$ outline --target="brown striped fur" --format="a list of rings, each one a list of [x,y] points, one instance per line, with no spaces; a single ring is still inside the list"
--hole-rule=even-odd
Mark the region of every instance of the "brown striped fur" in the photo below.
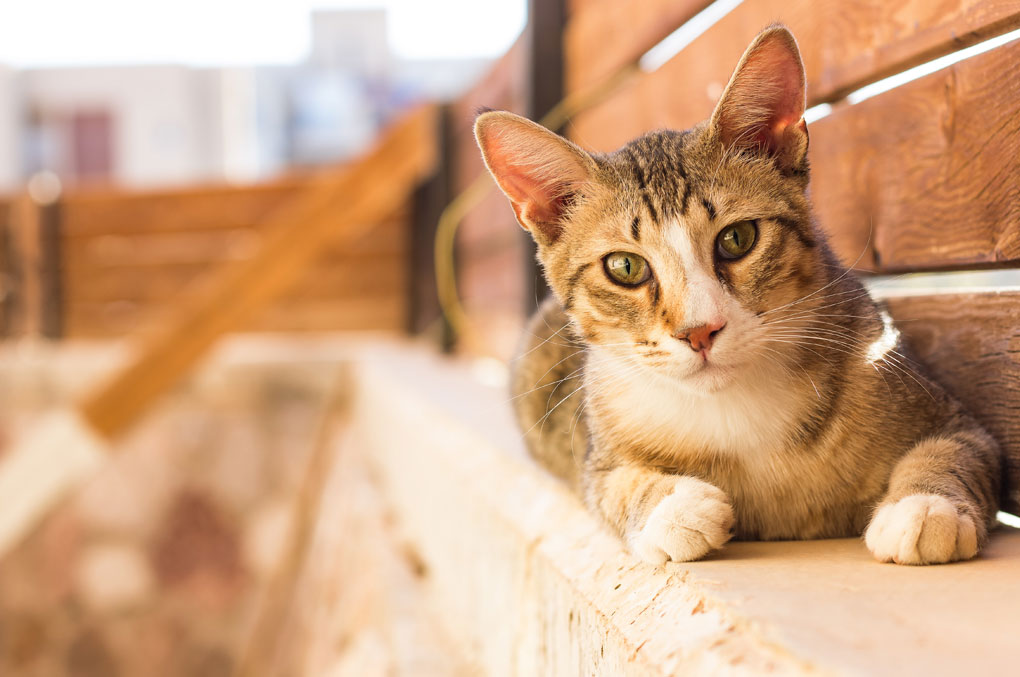
[[[807,132],[802,119],[804,73],[793,37],[783,27],[770,27],[750,45],[712,118],[689,132],[655,131],[608,155],[594,155],[509,112],[481,114],[475,129],[488,166],[538,245],[538,254],[553,294],[531,321],[513,377],[517,415],[532,454],[582,493],[589,507],[619,532],[636,554],[651,562],[694,559],[722,545],[731,535],[744,539],[800,539],[866,534],[867,545],[881,561],[935,563],[973,557],[993,522],[1001,492],[1002,454],[990,436],[913,361],[887,316],[834,255],[813,221],[808,197]],[[612,281],[603,268],[605,255],[620,251],[641,255],[652,268],[651,279],[633,288]],[[733,261],[720,258],[715,240],[724,227],[740,220],[754,220],[758,238],[747,255]],[[699,352],[677,336],[710,322],[725,322],[708,352]]]

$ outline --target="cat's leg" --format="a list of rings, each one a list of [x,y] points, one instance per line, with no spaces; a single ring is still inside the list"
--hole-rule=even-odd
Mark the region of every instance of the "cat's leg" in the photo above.
[[[877,509],[865,534],[866,545],[879,561],[905,564],[935,564],[973,558],[986,540],[988,528],[996,513],[1001,478],[999,452],[996,444],[982,429],[926,439],[914,447],[894,466],[887,494]]]
[[[654,469],[635,464],[623,464],[612,467],[589,465],[585,474],[585,492],[587,503],[617,529],[632,552],[641,559],[652,564],[660,564],[668,560],[679,562],[695,560],[720,547],[730,538],[733,521],[733,512],[727,496],[714,485],[690,476],[665,474]]]

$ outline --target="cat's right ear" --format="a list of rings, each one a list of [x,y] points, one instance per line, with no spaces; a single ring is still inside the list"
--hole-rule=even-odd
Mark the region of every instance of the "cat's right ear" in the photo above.
[[[594,164],[590,156],[574,144],[532,121],[508,112],[494,111],[481,114],[475,121],[475,135],[486,165],[496,182],[509,199],[520,225],[531,233],[542,244],[554,243],[563,232],[565,217],[577,194],[591,178]]]

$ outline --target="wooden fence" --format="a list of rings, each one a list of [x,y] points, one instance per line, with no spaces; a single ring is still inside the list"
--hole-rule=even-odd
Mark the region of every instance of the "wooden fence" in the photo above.
[[[39,278],[54,287],[42,301],[46,311],[57,316],[37,333],[62,338],[109,338],[127,335],[151,323],[184,292],[195,287],[225,264],[244,260],[257,250],[265,235],[263,225],[272,211],[281,209],[317,177],[285,179],[249,187],[205,186],[185,189],[138,192],[113,190],[69,191],[54,205],[39,207],[40,214],[50,215],[53,238],[43,249],[54,262],[39,271]],[[329,247],[283,298],[262,311],[245,326],[250,330],[294,331],[363,329],[400,331],[405,325],[408,310],[405,295],[409,232],[409,210],[399,205],[370,233],[343,248]],[[19,222],[0,211],[0,222],[8,224],[7,232],[14,232]],[[16,306],[18,285],[13,285],[10,301]],[[26,271],[11,271],[11,279],[21,279]],[[16,313],[13,306],[5,317]]]

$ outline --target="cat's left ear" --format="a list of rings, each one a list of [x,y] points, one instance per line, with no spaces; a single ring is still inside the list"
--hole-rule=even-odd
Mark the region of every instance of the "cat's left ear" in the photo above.
[[[507,112],[494,111],[484,113],[476,119],[475,134],[487,167],[499,186],[509,199],[519,222],[541,244],[550,244],[558,240],[565,226],[565,218],[572,202],[591,179],[594,169],[593,159],[576,145],[534,122]]]
[[[808,147],[807,123],[803,120],[806,92],[806,77],[798,46],[791,32],[783,26],[775,25],[763,30],[747,49],[732,76],[711,118],[711,123],[724,147],[773,157],[782,170],[803,169]]]

